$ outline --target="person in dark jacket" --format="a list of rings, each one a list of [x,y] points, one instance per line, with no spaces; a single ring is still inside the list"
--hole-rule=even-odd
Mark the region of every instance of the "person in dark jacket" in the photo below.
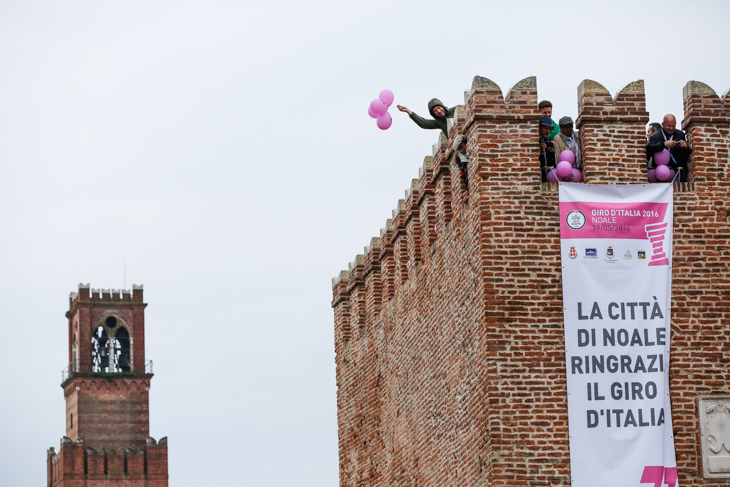
[[[421,117],[404,106],[397,105],[397,108],[401,111],[407,113],[416,124],[422,128],[427,129],[440,129],[447,138],[448,136],[448,131],[447,118],[453,118],[456,108],[457,107],[446,108],[440,100],[434,98],[428,102],[428,111],[435,118],[431,119],[428,119]]]
[[[541,178],[542,182],[546,182],[547,172],[556,167],[556,156],[554,142],[550,136],[553,126],[552,120],[547,116],[541,116],[539,123],[540,147],[540,154],[539,158],[541,166]]]
[[[660,123],[655,122],[650,124],[647,128],[647,134],[646,136],[647,146],[649,145],[651,137],[656,133],[662,129],[662,127]],[[647,156],[647,170],[651,169],[655,166],[654,161],[652,156]]]
[[[687,163],[692,150],[687,144],[685,134],[680,130],[676,129],[676,119],[672,114],[668,114],[663,118],[662,125],[662,129],[652,135],[646,147],[646,151],[647,159],[653,158],[654,154],[661,151],[665,148],[669,150],[671,157],[668,167],[677,171],[680,175],[674,180],[685,182],[688,180],[688,167]],[[652,167],[656,167],[654,163]]]

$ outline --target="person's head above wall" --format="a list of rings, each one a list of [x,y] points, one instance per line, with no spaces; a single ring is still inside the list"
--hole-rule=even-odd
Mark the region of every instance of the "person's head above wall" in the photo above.
[[[446,118],[446,109],[442,102],[438,98],[434,98],[429,101],[428,106],[429,113],[435,118]]]
[[[543,100],[538,104],[538,108],[541,115],[547,117],[551,117],[552,115],[552,103],[547,100]]]
[[[561,133],[569,137],[572,136],[574,123],[572,118],[568,116],[560,117],[559,124]]]
[[[662,123],[662,127],[667,135],[671,135],[675,133],[676,127],[676,119],[673,114],[668,114],[664,116]]]
[[[552,129],[552,120],[547,116],[541,116],[539,123],[539,129],[541,137],[548,137]]]

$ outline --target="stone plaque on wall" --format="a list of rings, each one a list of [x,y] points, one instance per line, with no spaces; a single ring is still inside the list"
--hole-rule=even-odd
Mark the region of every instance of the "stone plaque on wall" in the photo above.
[[[730,478],[730,395],[700,398],[699,403],[703,472],[705,478]]]

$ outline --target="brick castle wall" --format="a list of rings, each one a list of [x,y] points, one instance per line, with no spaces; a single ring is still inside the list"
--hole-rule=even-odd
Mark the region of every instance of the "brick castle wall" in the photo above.
[[[138,448],[106,448],[102,449],[87,447],[83,441],[74,442],[65,436],[61,443],[61,450],[56,454],[52,447],[48,452],[48,487],[108,487],[116,485],[128,487],[168,487],[167,463],[167,439],[163,438],[158,442],[150,438],[145,446]]]
[[[504,97],[500,88],[486,78],[476,77],[455,117],[448,141],[443,135],[380,234],[333,282],[340,475],[341,486],[469,486],[570,485],[557,183],[540,183],[537,138],[537,93],[535,77],[520,81]],[[675,185],[671,387],[678,468],[682,486],[721,485],[703,479],[697,399],[708,394],[730,394],[727,370],[730,359],[730,276],[722,262],[730,252],[730,181],[726,174],[730,141],[730,96],[720,97],[703,83],[689,82],[684,90],[684,127],[694,151],[689,182]],[[645,126],[648,121],[643,81],[631,82],[613,98],[602,85],[587,79],[578,88],[579,115],[575,123],[584,138],[585,182],[595,184],[645,184]],[[470,195],[466,198],[450,146],[455,135],[468,135]]]

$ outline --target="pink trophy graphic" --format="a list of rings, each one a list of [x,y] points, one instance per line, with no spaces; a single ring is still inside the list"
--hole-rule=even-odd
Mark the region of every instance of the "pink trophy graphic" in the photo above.
[[[657,223],[655,224],[649,224],[645,225],[645,230],[650,241],[653,247],[653,254],[649,266],[654,266],[669,265],[669,261],[664,252],[663,246],[666,230],[669,223]]]

